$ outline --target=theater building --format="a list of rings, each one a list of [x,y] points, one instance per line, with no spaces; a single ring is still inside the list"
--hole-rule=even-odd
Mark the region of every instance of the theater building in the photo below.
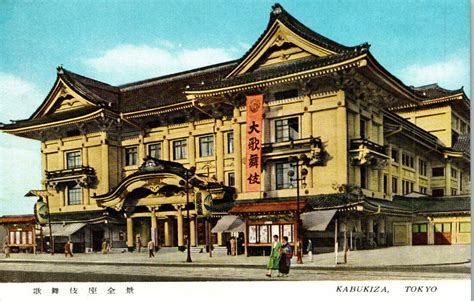
[[[114,86],[77,74],[59,65],[56,81],[43,102],[28,119],[0,125],[3,132],[40,141],[43,175],[42,189],[47,191],[52,223],[62,226],[76,224],[66,233],[85,251],[97,251],[103,238],[110,240],[113,248],[135,248],[138,236],[143,244],[152,239],[161,247],[184,246],[188,238],[195,247],[210,241],[218,246],[226,243],[226,228],[221,224],[216,234],[211,231],[223,215],[237,215],[243,222],[247,253],[252,253],[269,246],[272,234],[288,235],[293,243],[296,239],[295,218],[297,189],[295,178],[299,179],[300,213],[326,212],[312,217],[329,219],[323,228],[303,224],[304,238],[311,237],[321,249],[331,245],[335,230],[348,234],[352,247],[447,243],[469,243],[470,215],[470,155],[469,144],[470,122],[470,102],[463,90],[447,90],[435,85],[416,87],[406,85],[384,68],[371,53],[369,44],[345,46],[315,32],[304,25],[277,4],[272,7],[267,27],[247,52],[237,60],[118,86]],[[295,164],[300,164],[297,175],[289,176],[288,171],[296,172]]]

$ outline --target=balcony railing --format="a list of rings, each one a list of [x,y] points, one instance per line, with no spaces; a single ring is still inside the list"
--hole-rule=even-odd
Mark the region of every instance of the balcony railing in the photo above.
[[[356,139],[352,139],[351,141],[351,145],[350,149],[352,150],[356,150],[360,148],[360,146],[366,147],[367,149],[386,155],[386,150],[385,146],[381,145],[380,145],[365,138],[358,138]]]
[[[95,176],[95,171],[92,167],[88,166],[79,166],[75,167],[66,169],[50,171],[46,171],[46,178],[47,180],[51,180],[63,178],[67,178],[77,176]]]

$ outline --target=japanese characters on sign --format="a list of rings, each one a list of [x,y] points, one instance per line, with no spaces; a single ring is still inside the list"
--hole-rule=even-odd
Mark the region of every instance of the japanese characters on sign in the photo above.
[[[246,192],[257,192],[261,190],[261,158],[262,136],[263,114],[263,94],[247,96],[246,101],[247,116],[246,125]]]

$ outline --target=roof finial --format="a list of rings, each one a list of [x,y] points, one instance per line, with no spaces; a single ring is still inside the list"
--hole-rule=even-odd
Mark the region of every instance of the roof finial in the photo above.
[[[283,9],[283,8],[279,3],[275,3],[272,7],[272,14],[277,15],[281,13],[282,13]]]
[[[59,74],[63,74],[64,70],[63,72],[63,64],[59,64],[61,65],[57,66],[57,73]]]

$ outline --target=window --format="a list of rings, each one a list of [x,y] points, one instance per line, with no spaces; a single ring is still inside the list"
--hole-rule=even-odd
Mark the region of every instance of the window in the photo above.
[[[412,192],[414,187],[414,183],[412,182],[403,180],[402,183],[402,193],[403,195],[408,194]]]
[[[81,152],[79,151],[74,151],[72,152],[67,152],[66,155],[67,167],[68,169],[72,168],[79,167],[82,165],[81,158]]]
[[[148,147],[148,152],[149,156],[156,159],[160,159],[161,157],[161,143],[157,143],[155,144],[150,144]]]
[[[277,190],[291,188],[292,184],[289,176],[288,175],[288,171],[291,170],[295,171],[295,170],[294,166],[290,163],[286,162],[279,162],[281,163],[276,163],[275,167],[276,169],[276,188]]]
[[[364,139],[365,138],[367,138],[367,123],[365,119],[360,118],[360,137]]]
[[[453,168],[451,168],[451,177],[456,179],[458,178],[458,174],[457,169]]]
[[[444,196],[444,189],[433,189],[432,192],[432,196],[437,197]]]
[[[294,140],[299,138],[299,118],[297,117],[293,117],[293,118],[278,120],[275,121],[275,135],[276,133],[275,140],[277,142],[282,142],[287,141]]]
[[[435,167],[433,168],[432,169],[432,176],[435,177],[440,176],[444,176],[444,167]]]
[[[412,227],[412,232],[415,233],[427,233],[427,224],[423,223],[425,224],[413,224]]]
[[[392,149],[391,154],[391,155],[393,162],[399,163],[398,162],[399,158],[398,157],[398,151],[396,149]]]
[[[469,222],[460,222],[459,225],[459,232],[462,233],[470,233],[471,231],[471,223]]]
[[[228,134],[227,132],[227,153],[229,154],[233,154],[234,152],[234,137],[233,132],[229,132]]]
[[[461,121],[460,128],[461,133],[467,133],[467,124],[463,121]]]
[[[199,149],[200,157],[206,157],[213,156],[214,138],[213,136],[205,136],[199,138]]]
[[[229,172],[227,175],[227,185],[230,187],[235,187],[235,173],[233,172]]]
[[[136,147],[127,147],[129,148],[125,148],[125,164],[126,166],[130,166],[137,165],[138,159],[138,148]]]
[[[457,189],[455,188],[451,188],[451,195],[457,195]]]
[[[78,205],[82,203],[82,190],[78,183],[77,184],[73,186],[69,186],[67,190],[68,190],[67,197],[68,197],[67,201],[68,205]]]
[[[360,172],[361,182],[360,184],[361,188],[367,189],[368,187],[368,168],[366,167],[361,167]]]
[[[402,154],[402,165],[412,168],[414,168],[414,160],[413,156],[403,153]]]
[[[388,194],[388,175],[384,175],[383,178],[383,190],[384,194]]]
[[[459,182],[459,188],[461,192],[463,189],[463,173],[461,172],[458,174],[460,175]]]
[[[427,195],[427,187],[419,186],[420,193]]]
[[[427,176],[427,162],[425,160],[419,159],[419,174],[423,176]]]
[[[174,160],[179,160],[188,158],[187,157],[187,140],[184,139],[182,140],[173,141],[173,156]]]
[[[451,223],[436,223],[434,226],[435,233],[436,232],[445,232],[443,233],[451,232]]]
[[[398,192],[398,179],[396,177],[392,177],[392,192],[393,194],[397,194]]]

